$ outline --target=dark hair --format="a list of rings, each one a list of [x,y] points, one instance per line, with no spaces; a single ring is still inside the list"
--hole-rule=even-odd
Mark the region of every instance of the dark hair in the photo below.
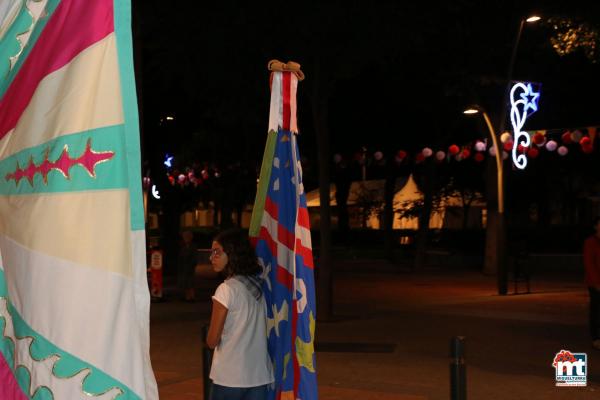
[[[249,240],[248,236],[242,231],[235,229],[220,232],[213,240],[221,245],[228,258],[228,262],[223,273],[228,277],[235,275],[243,275],[248,276],[257,275],[262,272],[262,268],[259,264],[253,247]]]

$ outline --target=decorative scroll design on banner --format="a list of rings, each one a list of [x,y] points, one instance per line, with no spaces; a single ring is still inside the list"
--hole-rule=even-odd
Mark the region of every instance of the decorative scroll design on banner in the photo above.
[[[526,154],[519,154],[519,145],[523,148],[528,148],[531,143],[531,138],[527,132],[522,131],[526,121],[527,117],[537,111],[540,93],[534,91],[531,83],[526,83],[518,82],[513,85],[510,92],[511,107],[510,116],[514,134],[514,141],[512,151],[512,156],[513,162],[517,168],[524,169],[527,165],[527,158]]]
[[[71,158],[68,145],[65,145],[61,154],[55,161],[49,161],[48,158],[50,149],[46,150],[43,162],[37,165],[33,162],[33,158],[31,156],[28,163],[25,168],[21,168],[17,162],[15,171],[5,176],[6,181],[14,180],[17,186],[23,178],[27,179],[32,187],[35,174],[41,174],[44,184],[48,184],[48,173],[52,170],[56,170],[62,174],[66,179],[70,179],[69,171],[73,166],[78,164],[85,168],[91,178],[96,178],[96,174],[95,169],[98,164],[108,161],[116,154],[113,151],[99,152],[93,150],[92,147],[91,139],[88,139],[84,152],[78,158]]]
[[[19,49],[17,53],[9,58],[11,71],[14,68],[19,58],[23,52],[35,27],[39,20],[47,15],[46,10],[47,0],[29,0],[26,2],[25,9],[31,19],[31,25],[23,32],[17,34],[16,39],[19,45]]]
[[[8,309],[8,300],[4,297],[0,297],[0,320],[4,320],[4,328],[0,336],[0,340],[9,339],[15,346],[12,360],[6,360],[17,374],[26,374],[28,390],[26,394],[34,399],[39,391],[48,391],[54,399],[58,400],[54,393],[73,393],[72,388],[77,387],[80,394],[77,398],[81,399],[112,400],[125,393],[122,388],[112,386],[101,393],[90,393],[84,389],[86,380],[92,375],[93,371],[88,367],[77,368],[75,372],[63,377],[56,371],[58,362],[63,358],[60,354],[53,353],[41,358],[34,357],[32,349],[37,339],[31,336],[18,337],[14,330],[12,317]],[[35,384],[31,382],[32,375],[41,380],[46,380],[45,384]]]

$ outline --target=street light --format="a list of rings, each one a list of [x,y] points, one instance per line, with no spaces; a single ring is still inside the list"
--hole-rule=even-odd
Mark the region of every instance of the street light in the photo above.
[[[497,178],[497,214],[492,218],[488,218],[487,224],[488,228],[488,234],[495,232],[494,252],[496,265],[498,294],[503,295],[507,295],[508,281],[508,277],[505,259],[505,230],[504,207],[504,193],[502,149],[499,147],[497,135],[486,111],[480,105],[473,105],[462,112],[467,115],[481,114],[485,121],[490,138],[491,137],[495,154]],[[493,221],[495,229],[491,229]],[[490,214],[488,206],[488,216],[492,215]]]
[[[497,182],[498,204],[498,214],[504,214],[504,198],[503,183],[502,152],[498,145],[497,136],[489,117],[486,111],[481,106],[473,105],[462,112],[467,115],[471,115],[481,113],[486,123],[490,137],[491,137],[495,154],[497,173]]]
[[[532,15],[526,18],[522,18],[519,23],[519,27],[515,39],[512,50],[511,56],[508,67],[506,77],[507,75],[507,83],[502,106],[502,111],[500,115],[500,121],[498,130],[500,133],[504,132],[506,115],[513,72],[521,36],[524,28],[525,23],[534,23],[541,20],[541,17],[536,15]]]

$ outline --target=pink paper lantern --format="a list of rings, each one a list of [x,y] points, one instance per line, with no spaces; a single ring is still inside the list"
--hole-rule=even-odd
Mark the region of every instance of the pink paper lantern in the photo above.
[[[475,145],[475,147],[476,151],[481,152],[485,151],[486,147],[486,144],[480,141],[477,141]]]
[[[564,146],[560,146],[557,151],[559,155],[564,156],[568,154],[568,148]]]
[[[546,149],[551,152],[556,150],[558,145],[556,141],[552,140],[551,140],[546,143]]]

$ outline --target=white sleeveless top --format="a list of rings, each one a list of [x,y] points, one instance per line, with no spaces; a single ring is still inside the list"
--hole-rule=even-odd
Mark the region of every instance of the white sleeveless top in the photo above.
[[[211,380],[217,385],[232,387],[253,387],[268,384],[274,381],[271,362],[267,348],[266,323],[266,303],[263,295],[258,301],[253,297],[243,284],[235,279],[226,279],[217,289],[212,298],[220,303],[228,309],[227,315],[220,341],[214,352],[210,376]]]

